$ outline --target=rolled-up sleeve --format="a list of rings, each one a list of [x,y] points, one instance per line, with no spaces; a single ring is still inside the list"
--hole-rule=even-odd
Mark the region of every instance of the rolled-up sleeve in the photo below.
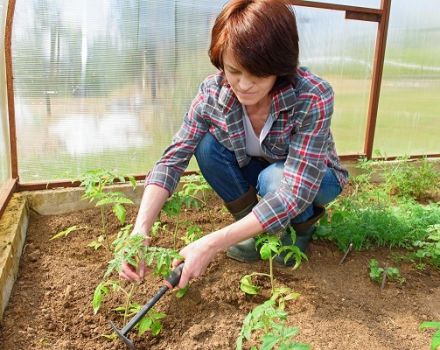
[[[197,95],[192,102],[190,107],[179,130],[173,138],[171,144],[167,147],[162,156],[146,177],[145,186],[153,184],[168,190],[170,195],[174,192],[182,174],[186,169],[193,154],[199,142],[208,130],[208,124],[204,118],[204,108],[205,96],[202,84]]]
[[[282,181],[278,191],[266,194],[253,209],[254,213],[266,232],[275,233],[287,226],[291,220],[305,210],[313,201],[317,193],[326,170],[326,164],[330,131],[331,118],[333,111],[333,91],[329,85],[319,87],[319,93],[304,93],[299,96],[302,102],[298,105],[299,109],[295,111],[295,117],[302,119],[301,126],[291,134],[288,155],[284,167],[284,172]]]

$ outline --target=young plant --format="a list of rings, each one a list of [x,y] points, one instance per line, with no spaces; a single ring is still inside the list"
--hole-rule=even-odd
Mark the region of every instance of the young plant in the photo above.
[[[127,225],[120,230],[117,237],[112,244],[114,248],[114,257],[109,263],[108,268],[103,278],[109,277],[115,271],[120,272],[121,268],[123,262],[127,262],[137,268],[142,264],[149,266],[154,266],[153,270],[155,274],[165,277],[169,275],[171,263],[174,258],[182,259],[176,252],[162,248],[146,246],[142,235],[131,235],[132,225]],[[132,300],[140,283],[132,281],[129,289],[124,288],[119,281],[108,280],[101,283],[96,287],[92,301],[92,305],[95,313],[97,313],[101,306],[105,297],[112,291],[125,294],[125,304],[113,310],[124,314],[124,324],[128,317],[139,311],[141,306]],[[162,327],[160,320],[167,315],[159,313],[152,308],[144,317],[137,326],[141,336],[148,329],[154,337],[159,333]]]
[[[50,240],[58,239],[64,237],[66,237],[71,233],[80,229],[80,227],[75,225],[73,226],[71,226],[59,232],[50,238]]]
[[[289,300],[294,298],[293,295],[297,293],[292,293],[290,289],[287,290],[283,289],[278,289],[275,287],[273,270],[273,260],[275,256],[280,254],[283,252],[287,252],[285,260],[289,259],[293,255],[297,258],[296,263],[294,268],[297,268],[301,263],[302,259],[308,259],[296,246],[282,246],[281,240],[275,235],[262,234],[257,239],[256,244],[260,249],[260,255],[263,260],[268,260],[269,264],[269,274],[254,272],[248,275],[243,276],[240,281],[240,288],[244,293],[252,295],[259,294],[261,289],[253,283],[252,278],[256,276],[262,276],[270,278],[271,288],[271,296],[278,295],[288,292],[289,296],[283,300]]]
[[[179,193],[182,198],[183,204],[188,208],[195,207],[193,208],[199,209],[207,206],[205,193],[211,189],[211,188],[202,175],[192,175],[184,178],[189,182],[184,184],[181,191]],[[203,199],[200,198],[199,194],[201,194]]]
[[[162,325],[161,320],[168,316],[164,313],[158,312],[151,308],[147,314],[147,317],[144,317],[140,320],[138,326],[137,324],[138,333],[141,337],[145,332],[149,331],[154,336],[158,335],[162,329]],[[128,308],[129,311],[127,316],[128,318],[132,317],[140,311],[143,306],[137,303],[131,303]],[[115,311],[125,313],[125,307],[120,307],[115,309]]]
[[[105,191],[105,187],[113,184],[117,179],[124,184],[126,181],[124,176],[115,174],[105,169],[96,169],[85,172],[80,178],[81,182],[81,186],[84,186],[84,193],[83,198],[87,199],[91,202],[95,202],[95,206],[100,208],[102,231],[102,237],[88,245],[96,249],[102,246],[103,241],[107,241],[107,247],[110,251],[110,245],[107,238],[107,220],[105,214],[105,206],[111,205],[113,212],[121,224],[122,226],[125,222],[126,214],[125,204],[132,204],[134,203],[121,192],[117,192]],[[136,182],[133,176],[128,177],[134,190],[136,187]]]
[[[166,213],[168,217],[176,217],[175,227],[173,233],[173,249],[177,249],[177,233],[180,223],[179,217],[182,211],[182,207],[200,209],[202,206],[206,206],[205,192],[210,189],[210,187],[202,176],[198,175],[194,175],[186,178],[189,182],[183,185],[182,190],[173,194],[171,198],[167,200],[162,210]],[[199,192],[203,195],[203,200],[198,197]],[[209,210],[207,215],[210,215]]]
[[[244,320],[242,328],[236,342],[236,350],[242,350],[245,343],[249,342],[261,344],[260,349],[268,350],[277,348],[280,349],[307,350],[311,348],[310,345],[299,343],[292,339],[299,333],[298,327],[287,327],[285,324],[287,317],[287,313],[275,307],[275,300],[268,300],[256,307],[248,314]],[[259,349],[254,345],[249,349],[254,350]]]
[[[430,350],[436,350],[440,348],[440,322],[430,321],[428,322],[424,322],[420,324],[419,329],[422,330],[430,328],[432,328],[436,330],[433,335],[432,337],[431,346]]]
[[[271,293],[273,293],[275,288],[274,284],[273,265],[273,260],[274,254],[278,256],[281,245],[281,241],[276,235],[271,235],[263,234],[258,237],[255,244],[261,248],[259,250],[262,260],[269,260],[269,274],[265,273],[260,273],[254,272],[248,275],[243,276],[240,281],[240,289],[247,294],[257,294],[260,292],[260,288],[252,283],[252,277],[257,276],[264,276],[269,278],[271,283]]]
[[[180,238],[187,245],[190,243],[195,241],[201,237],[202,237],[203,233],[202,229],[197,225],[192,225],[188,227],[184,236]]]
[[[418,248],[414,255],[418,259],[421,261],[427,261],[437,268],[440,268],[440,224],[436,224],[428,226],[427,230],[428,235],[426,239],[414,242],[414,246]]]
[[[168,276],[171,271],[170,267],[173,259],[183,259],[176,251],[170,249],[145,245],[144,240],[145,240],[144,236],[139,234],[131,235],[132,225],[127,225],[120,230],[117,237],[112,244],[114,247],[114,257],[109,263],[105,276],[106,277],[115,271],[119,272],[123,262],[127,262],[135,267],[137,267],[143,263],[150,267],[153,267],[153,272],[155,275],[164,277]]]
[[[166,213],[168,217],[176,217],[175,228],[174,226],[173,237],[173,249],[176,250],[177,231],[180,223],[180,221],[179,217],[181,213],[183,200],[179,193],[174,193],[166,202],[162,209],[162,211]]]
[[[396,281],[402,284],[405,280],[400,274],[399,269],[394,267],[384,267],[386,268],[379,267],[378,261],[375,259],[371,259],[369,263],[370,271],[369,275],[372,280],[378,283],[381,283],[381,289],[383,289],[385,285],[387,279],[391,281]]]
[[[296,233],[292,226],[288,226],[289,233],[291,237],[291,241],[294,242],[290,245],[285,245],[281,246],[278,252],[278,256],[279,255],[283,254],[283,258],[285,265],[291,259],[292,259],[296,262],[295,263],[292,268],[294,270],[298,268],[301,264],[303,260],[308,260],[308,259],[305,253],[300,250],[300,248],[293,244],[296,242]]]

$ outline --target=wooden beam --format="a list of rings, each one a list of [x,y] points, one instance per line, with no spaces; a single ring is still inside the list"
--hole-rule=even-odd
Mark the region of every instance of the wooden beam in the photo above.
[[[76,180],[71,181],[69,180],[58,180],[60,181],[42,182],[19,183],[16,191],[29,191],[42,190],[58,188],[63,188],[80,187],[80,181]],[[142,181],[146,178],[145,174],[143,175],[134,175],[134,178],[138,181]],[[199,171],[187,171],[182,176],[199,174]],[[115,180],[115,184],[120,183],[120,180]],[[128,178],[125,179],[128,181]]]
[[[366,21],[373,22],[380,22],[381,15],[380,14],[362,13],[350,11],[347,10],[345,14],[345,18],[347,19],[354,20]]]
[[[12,56],[11,44],[12,36],[13,16],[14,16],[16,0],[9,0],[6,22],[5,33],[5,56],[7,93],[8,109],[9,132],[11,159],[11,173],[13,179],[18,179],[18,167],[17,144],[16,132],[15,113],[13,79]]]
[[[346,18],[351,19],[355,19],[362,20],[366,21],[379,22],[382,15],[382,9],[378,9],[362,7],[346,5],[335,4],[319,2],[312,1],[296,0],[287,0],[287,3],[291,5],[298,6],[307,7],[346,12]]]
[[[6,181],[0,189],[0,219],[9,201],[16,189],[17,185],[17,179],[11,179]]]
[[[376,39],[376,43],[373,64],[372,78],[369,101],[366,130],[364,142],[364,152],[369,160],[371,159],[373,151],[374,140],[376,124],[380,95],[384,63],[387,37],[391,4],[391,0],[381,0],[381,9],[383,10],[383,14],[379,23]]]

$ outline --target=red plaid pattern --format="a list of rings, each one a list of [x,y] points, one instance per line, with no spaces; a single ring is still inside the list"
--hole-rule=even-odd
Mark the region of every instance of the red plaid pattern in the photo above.
[[[334,98],[333,90],[328,83],[304,68],[299,68],[294,83],[274,94],[270,113],[274,115],[274,124],[262,144],[263,152],[268,158],[276,160],[285,160],[284,177],[278,191],[266,195],[253,210],[266,232],[274,233],[286,227],[292,219],[303,211],[313,202],[327,167],[333,168],[342,188],[348,180],[348,172],[341,166],[330,129]],[[234,152],[240,168],[249,163],[250,158],[246,153],[242,106],[225,80],[224,74],[220,72],[205,79],[202,84],[185,117],[182,125],[163,155],[146,178],[146,185],[153,184],[163,187],[173,194],[182,173],[186,168],[199,142],[208,131],[224,146]]]

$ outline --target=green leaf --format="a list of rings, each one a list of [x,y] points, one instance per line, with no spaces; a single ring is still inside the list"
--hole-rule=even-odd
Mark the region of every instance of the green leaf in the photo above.
[[[431,350],[437,350],[440,346],[440,331],[438,331],[433,335],[431,343]]]
[[[269,260],[272,255],[272,251],[269,245],[264,243],[260,249],[260,255],[262,260]]]
[[[150,330],[153,322],[151,318],[147,316],[145,316],[140,320],[138,329],[139,335],[143,335],[145,332]]]
[[[440,322],[431,321],[427,321],[420,324],[419,328],[420,330],[429,328],[440,329]]]
[[[113,206],[113,211],[116,216],[121,224],[122,226],[125,222],[126,216],[126,210],[122,204],[118,203]]]
[[[92,301],[92,305],[94,312],[95,315],[99,310],[103,301],[103,298],[109,293],[109,289],[106,287],[104,282],[101,282],[95,289]]]
[[[237,338],[236,343],[236,350],[243,350],[243,336],[241,335]]]
[[[186,287],[178,289],[175,294],[177,298],[181,298],[184,297],[189,289],[190,286],[189,283]]]
[[[162,328],[162,325],[160,321],[156,321],[152,323],[151,330],[153,336],[157,336],[160,332]]]
[[[136,189],[137,185],[137,184],[136,180],[134,176],[128,176],[128,178],[130,182],[131,186],[132,184],[133,189]]]
[[[251,275],[246,275],[242,277],[240,281],[240,289],[245,293],[251,295],[256,295],[260,292],[260,288],[257,286],[253,284]]]
[[[69,227],[64,230],[61,231],[56,234],[49,239],[52,240],[57,239],[59,238],[68,236],[70,233],[75,231],[79,230],[79,227],[75,225],[70,227]]]
[[[117,203],[122,204],[133,204],[133,203],[130,199],[123,197],[121,197],[116,195],[118,194],[109,192],[110,193],[105,193],[107,194],[106,197],[100,200],[96,203],[96,206],[102,206],[104,205]]]
[[[279,336],[276,336],[272,334],[265,334],[262,339],[263,340],[261,348],[261,350],[269,350],[273,349],[275,345],[279,342],[280,339]]]

